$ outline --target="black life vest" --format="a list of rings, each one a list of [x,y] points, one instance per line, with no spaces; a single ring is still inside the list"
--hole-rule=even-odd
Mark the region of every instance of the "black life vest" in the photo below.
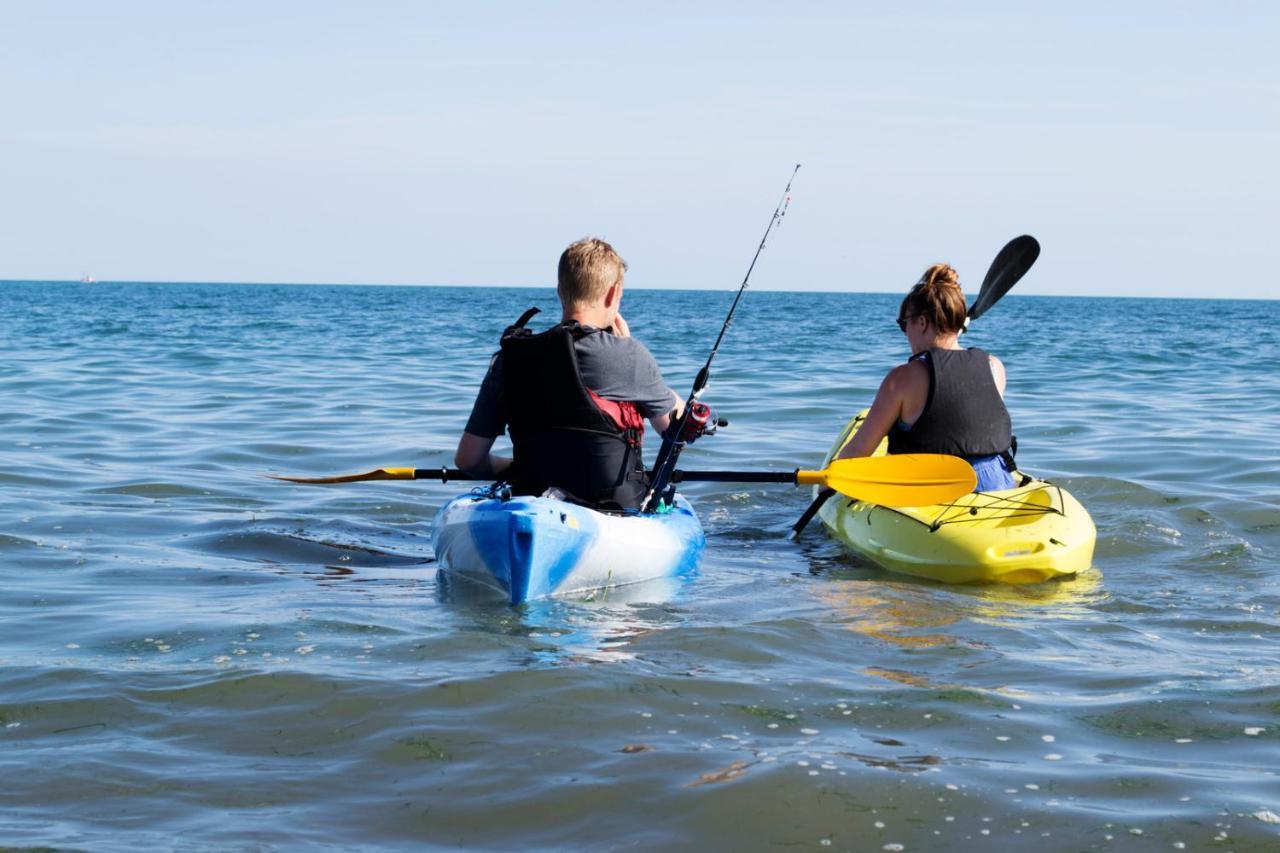
[[[574,344],[583,336],[605,333],[573,322],[559,324],[546,331],[535,334],[523,326],[538,309],[529,309],[501,338],[501,382],[506,418],[513,446],[514,461],[508,479],[517,494],[539,494],[554,486],[580,502],[606,509],[637,509],[647,491],[648,481],[641,454],[643,420],[634,403],[604,400],[584,385]]]
[[[1013,440],[1010,417],[992,374],[989,353],[977,348],[958,350],[933,348],[913,357],[922,361],[929,370],[930,382],[926,404],[919,418],[906,430],[897,422],[889,431],[888,453],[943,453],[969,458],[1004,454],[1007,463],[1012,462],[1011,451]]]

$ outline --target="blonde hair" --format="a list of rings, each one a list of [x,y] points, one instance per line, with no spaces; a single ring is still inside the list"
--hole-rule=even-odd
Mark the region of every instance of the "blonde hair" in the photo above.
[[[963,329],[967,313],[967,309],[956,271],[948,264],[938,263],[929,267],[903,300],[899,312],[899,321],[918,316],[924,316],[939,334],[958,332]]]
[[[609,288],[622,280],[627,265],[610,244],[598,238],[588,237],[575,242],[565,249],[559,260],[557,291],[563,306],[590,305],[602,300]]]

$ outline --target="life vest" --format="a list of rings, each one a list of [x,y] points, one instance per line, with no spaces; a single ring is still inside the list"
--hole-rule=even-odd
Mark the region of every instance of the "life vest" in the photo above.
[[[507,423],[513,446],[514,461],[508,479],[516,493],[537,495],[554,486],[580,502],[601,508],[637,509],[647,491],[648,481],[641,454],[643,419],[634,403],[605,400],[583,384],[574,342],[590,334],[606,334],[574,322],[563,323],[537,334],[525,328],[525,324],[539,309],[529,309],[501,338],[501,385]]]
[[[912,357],[921,360],[929,370],[930,384],[926,404],[919,418],[908,428],[896,423],[888,433],[888,453],[942,453],[968,458],[1002,455],[1012,471],[1012,449],[1014,445],[1010,417],[991,371],[989,353],[977,348],[958,350],[934,348]]]

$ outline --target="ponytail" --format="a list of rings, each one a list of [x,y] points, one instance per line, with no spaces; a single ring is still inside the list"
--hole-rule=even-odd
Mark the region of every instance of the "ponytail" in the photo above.
[[[938,263],[929,267],[903,300],[900,307],[899,319],[904,320],[910,317],[923,316],[939,334],[958,333],[963,329],[967,314],[967,309],[956,271],[948,264]]]

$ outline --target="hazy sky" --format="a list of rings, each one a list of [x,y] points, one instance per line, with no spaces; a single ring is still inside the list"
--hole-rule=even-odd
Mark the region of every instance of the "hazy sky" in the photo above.
[[[1021,232],[1038,236],[1044,252],[1020,293],[1278,297],[1274,243],[1280,220],[1280,3],[949,3],[751,3],[118,2],[0,3],[0,278],[106,279],[459,284],[550,284],[562,246],[587,233],[609,238],[629,262],[633,287],[735,288],[794,162],[802,163],[790,214],[757,268],[754,287],[898,292],[936,259],[953,262],[972,291],[1001,244]]]

